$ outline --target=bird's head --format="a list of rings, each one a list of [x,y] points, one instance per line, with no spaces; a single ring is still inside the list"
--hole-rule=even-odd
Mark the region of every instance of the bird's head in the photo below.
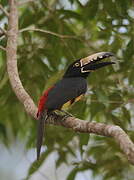
[[[64,75],[64,77],[84,77],[86,78],[89,74],[91,72],[108,65],[115,64],[115,62],[111,62],[105,61],[102,62],[102,60],[112,56],[114,56],[114,54],[110,52],[100,52],[95,54],[94,54],[84,58],[82,58],[72,63],[68,68]]]

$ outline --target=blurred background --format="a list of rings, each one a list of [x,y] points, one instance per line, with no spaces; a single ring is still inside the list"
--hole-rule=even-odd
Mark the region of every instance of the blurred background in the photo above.
[[[57,35],[57,36],[47,33],[31,31],[25,31],[19,34],[18,45],[18,64],[19,74],[24,87],[36,104],[43,91],[49,87],[62,77],[62,75],[69,64],[75,60],[100,51],[109,51],[115,54],[116,65],[101,69],[91,74],[88,79],[89,89],[87,94],[83,101],[78,102],[68,111],[75,116],[84,120],[100,122],[118,125],[123,128],[134,142],[134,135],[133,131],[134,127],[134,39],[134,2],[130,0],[37,0],[32,2],[26,3],[18,7],[19,15],[19,29],[29,28],[33,28],[45,30],[69,36],[65,38]],[[46,129],[45,142],[40,162],[34,162],[36,158],[36,132],[37,122],[26,114],[24,108],[19,102],[11,88],[8,77],[6,67],[6,59],[5,52],[0,49],[0,180],[24,180],[28,179],[33,180],[121,180],[134,180],[134,167],[130,165],[126,158],[115,141],[111,138],[94,135],[76,133],[72,130],[56,126],[48,125]],[[0,10],[0,27],[7,29],[8,20]],[[0,45],[6,47],[6,38],[2,36],[0,39]],[[6,10],[9,8],[7,0],[1,0],[1,3]]]

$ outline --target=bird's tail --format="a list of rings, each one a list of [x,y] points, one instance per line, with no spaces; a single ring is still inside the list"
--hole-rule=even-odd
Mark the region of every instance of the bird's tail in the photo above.
[[[43,142],[44,130],[45,122],[47,118],[47,110],[45,110],[41,113],[40,114],[38,119],[38,123],[37,136],[37,160],[39,160],[40,156],[41,147]]]

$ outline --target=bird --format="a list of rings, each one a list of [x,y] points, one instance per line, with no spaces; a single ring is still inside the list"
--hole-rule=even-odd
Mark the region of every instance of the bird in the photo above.
[[[77,60],[70,64],[63,76],[58,82],[44,92],[39,101],[38,108],[37,116],[38,120],[37,135],[37,160],[39,160],[40,156],[41,147],[43,142],[44,130],[45,122],[49,114],[50,113],[56,110],[61,110],[67,105],[71,105],[77,101],[81,99],[82,96],[86,93],[87,89],[87,80],[86,80],[90,73],[100,68],[110,65],[115,64],[115,62],[109,61],[103,61],[101,60],[105,59],[115,55],[114,54],[110,52],[99,52]]]

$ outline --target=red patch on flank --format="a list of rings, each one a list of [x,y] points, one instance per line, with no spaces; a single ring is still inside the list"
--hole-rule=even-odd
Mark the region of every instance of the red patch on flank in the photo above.
[[[48,89],[44,92],[43,97],[42,95],[39,101],[38,108],[37,116],[38,118],[40,114],[43,110],[44,108],[45,110],[45,104],[47,100],[48,95],[49,91],[54,87],[52,87]]]

